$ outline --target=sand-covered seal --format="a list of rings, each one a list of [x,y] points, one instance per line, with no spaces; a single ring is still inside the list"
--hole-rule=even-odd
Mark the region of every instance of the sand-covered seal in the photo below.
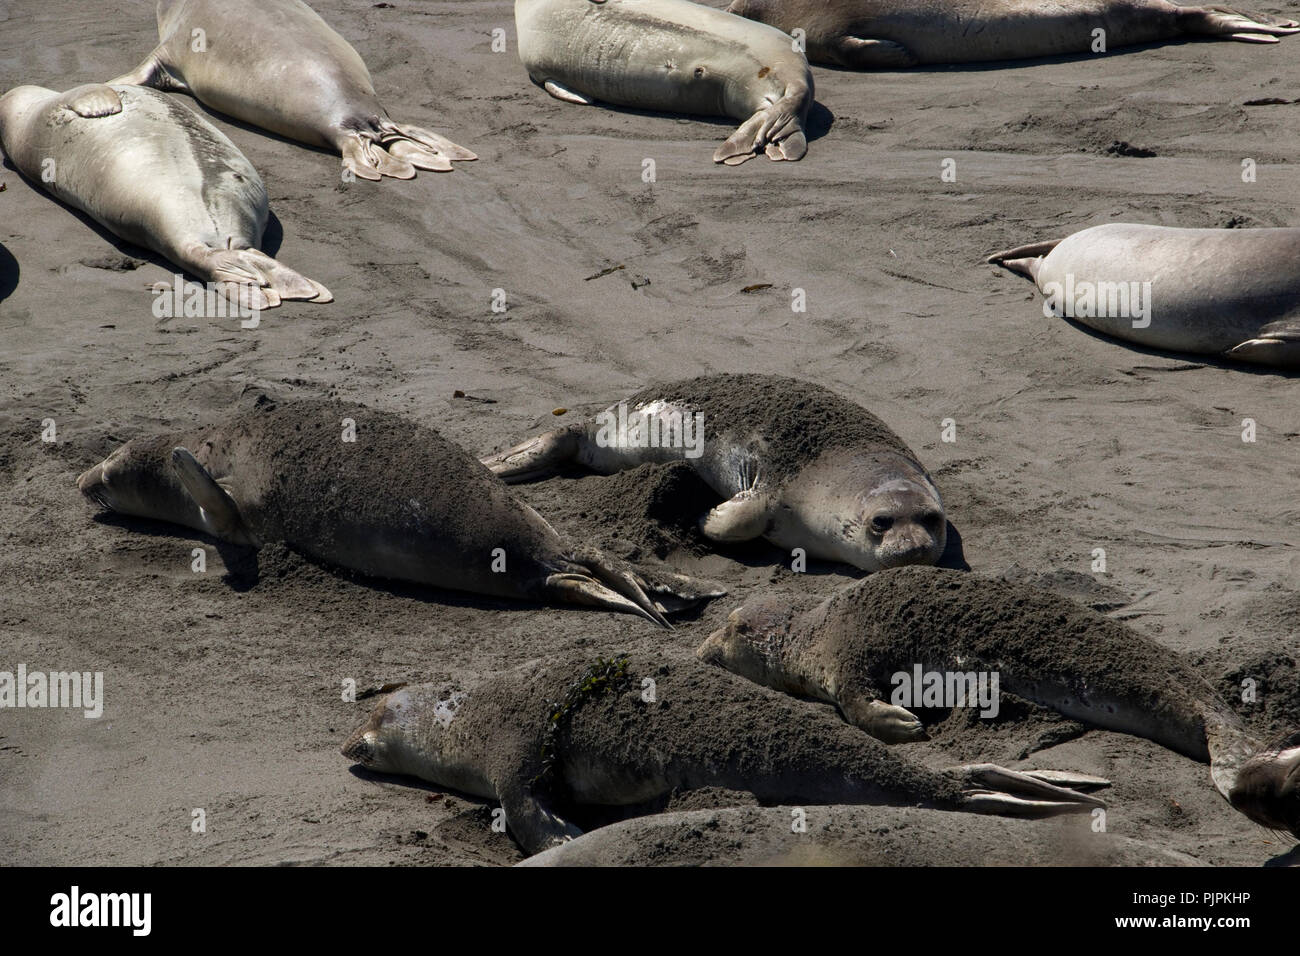
[[[18,86],[0,97],[0,145],[19,171],[61,200],[82,211],[117,236],[154,251],[203,280],[218,284],[225,296],[249,309],[270,309],[285,299],[333,301],[326,288],[258,251],[269,215],[266,189],[258,173],[238,148],[209,122],[159,92],[134,86],[90,84],[62,93],[35,86]]]
[[[232,543],[255,547],[278,540],[311,558],[368,575],[499,597],[581,604],[639,615],[665,626],[664,611],[723,593],[662,571],[650,584],[639,572],[593,549],[570,547],[548,523],[470,455],[432,429],[390,413],[341,402],[302,401],[280,404],[262,397],[256,407],[221,424],[129,442],[78,478],[81,492],[106,510],[180,524]]]
[[[719,542],[738,542],[763,538],[784,549],[803,548],[810,557],[847,563],[867,571],[911,563],[935,563],[946,544],[946,517],[938,489],[903,441],[869,411],[820,386],[796,379],[756,374],[722,374],[649,386],[587,422],[546,433],[484,460],[491,469],[510,483],[539,477],[570,461],[609,474],[647,462],[685,461],[724,501],[700,520],[703,535]]]
[[[1162,0],[982,0],[732,0],[729,12],[771,25],[787,33],[804,30],[807,57],[812,62],[862,70],[893,69],[920,65],[1004,60],[1097,52],[1097,30],[1104,31],[1105,50],[1196,36],[1269,43],[1300,30],[1297,21],[1249,14],[1218,6],[1181,6]]]
[[[1122,624],[1064,598],[1030,587],[939,568],[896,568],[851,585],[802,614],[780,598],[757,598],[732,613],[725,627],[713,633],[697,651],[699,657],[769,687],[833,702],[848,722],[889,743],[925,738],[917,716],[889,702],[895,675],[932,671],[944,673],[997,672],[1001,689],[1093,726],[1143,737],[1210,766],[1215,787],[1253,821],[1300,836],[1300,733],[1271,748],[1252,737],[1226,703],[1179,655]]]
[[[377,97],[368,70],[355,49],[302,0],[159,0],[157,8],[159,43],[138,68],[114,81],[188,92],[208,107],[290,139],[341,153],[345,170],[369,180],[413,178],[416,169],[451,171],[453,161],[475,160],[476,155],[428,129],[392,121]]]
[[[1013,816],[1046,816],[1104,806],[1097,798],[1048,783],[1033,775],[983,763],[935,772],[842,723],[834,715],[696,661],[642,656],[599,658],[571,652],[528,664],[464,688],[445,683],[408,686],[388,694],[342,746],[343,755],[374,771],[405,774],[501,803],[509,831],[526,851],[533,854],[582,834],[572,815],[584,806],[632,806],[673,792],[711,787],[750,792],[765,803],[919,806]],[[653,681],[653,700],[646,700],[645,678]]]
[[[1030,279],[1048,296],[1043,312],[1074,319],[1098,331],[1139,344],[1172,351],[1222,355],[1235,360],[1281,368],[1300,368],[1300,228],[1200,229],[1116,223],[1087,228],[1064,239],[1037,243],[997,253],[987,260]]]
[[[761,153],[776,161],[801,159],[806,151],[805,120],[814,99],[813,77],[803,54],[795,51],[791,38],[770,27],[686,0],[516,0],[515,10],[520,56],[532,80],[557,99],[580,104],[605,103],[667,112],[734,117],[744,122],[715,152],[713,161],[735,166]]]

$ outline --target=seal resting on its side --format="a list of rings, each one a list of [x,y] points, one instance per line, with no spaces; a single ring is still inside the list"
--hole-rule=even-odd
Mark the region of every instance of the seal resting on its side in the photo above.
[[[593,660],[589,654],[570,653],[525,665],[462,690],[452,685],[426,684],[401,688],[387,695],[344,743],[341,753],[372,771],[406,774],[479,797],[500,800],[508,829],[527,853],[536,853],[582,834],[564,814],[583,805],[626,806],[644,803],[674,791],[714,787],[750,792],[765,803],[919,806],[1012,816],[1039,816],[1090,811],[1104,802],[1033,775],[983,763],[936,772],[910,761],[825,712],[692,660],[657,660],[639,656]],[[654,682],[653,701],[644,697],[645,678]],[[1105,782],[1086,777],[1086,786]]]
[[[210,108],[294,140],[342,153],[344,169],[364,179],[413,178],[416,169],[451,171],[452,162],[477,159],[474,153],[427,129],[391,120],[377,97],[368,70],[354,48],[302,0],[159,0],[156,13],[160,42],[138,68],[114,81],[188,92]]]
[[[673,573],[636,570],[591,548],[573,548],[534,510],[465,451],[433,430],[392,414],[348,403],[308,401],[279,404],[262,398],[257,407],[222,424],[128,442],[78,479],[81,493],[110,511],[180,524],[236,544],[257,547],[278,540],[314,559],[369,575],[506,598],[573,603],[636,614],[667,627],[664,612],[722,594]]]

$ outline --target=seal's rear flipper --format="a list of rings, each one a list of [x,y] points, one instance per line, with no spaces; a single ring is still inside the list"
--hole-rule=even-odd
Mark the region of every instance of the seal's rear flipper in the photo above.
[[[1051,240],[1027,245],[993,254],[986,259],[987,263],[1000,266],[1036,282],[1038,272],[1043,260],[1062,240]]]
[[[189,92],[187,85],[168,71],[162,60],[164,45],[159,44],[135,70],[109,81],[112,84],[143,86],[165,91]]]
[[[567,426],[527,440],[503,452],[481,459],[482,463],[507,483],[518,483],[548,476],[578,456],[582,426]]]
[[[975,812],[1015,816],[1045,816],[1069,812],[1088,812],[1092,809],[1106,806],[1105,802],[1098,798],[1047,782],[1029,773],[1019,772],[988,763],[959,766],[948,771],[964,784],[959,809]]]
[[[1241,343],[1226,352],[1226,356],[1236,360],[1279,368],[1300,368],[1300,320],[1294,319],[1271,323],[1262,329],[1257,337]]]
[[[343,137],[338,143],[344,169],[363,179],[377,181],[385,176],[398,179],[413,179],[417,169],[444,172],[453,170],[453,161],[477,160],[476,154],[432,132],[416,126],[395,123],[386,119],[379,123],[379,132],[355,131]]]
[[[193,500],[202,510],[204,520],[210,532],[220,538],[242,544],[247,543],[256,545],[256,541],[243,518],[235,501],[197,460],[189,450],[183,447],[176,447],[171,454],[172,467],[179,480]]]
[[[776,161],[786,160],[797,161],[806,154],[807,144],[803,124],[803,116],[807,109],[807,91],[802,89],[782,97],[775,103],[760,110],[746,120],[714,153],[713,162],[729,165],[739,165],[761,153],[765,153],[769,159]]]
[[[644,602],[630,600],[588,575],[569,573],[550,574],[544,581],[543,590],[547,597],[557,602],[583,605],[640,616],[665,628],[672,627],[643,595]]]
[[[1273,830],[1284,830],[1300,838],[1300,732],[1295,732],[1248,758],[1232,776],[1231,785],[1226,795],[1232,806],[1256,823]],[[1214,772],[1218,768],[1212,764],[1216,787],[1221,785],[1220,775]]]
[[[61,104],[83,118],[99,118],[118,114],[122,112],[122,103],[118,93],[106,84],[93,84],[75,89],[64,96]]]
[[[1112,785],[1109,779],[1071,771],[1039,770],[1026,770],[1024,774],[1035,779],[1057,786],[1064,787],[1074,791],[1087,792],[1094,790],[1108,788]]]
[[[300,274],[257,249],[216,249],[195,243],[183,251],[181,263],[196,275],[219,286],[225,297],[245,309],[258,311],[276,307],[284,300],[304,300],[319,303],[333,302],[332,294],[322,285]]]
[[[1208,6],[1197,8],[1184,8],[1177,12],[1185,30],[1188,34],[1215,36],[1247,42],[1264,43],[1277,43],[1278,37],[1300,33],[1300,24],[1293,20],[1256,15],[1220,6]]]

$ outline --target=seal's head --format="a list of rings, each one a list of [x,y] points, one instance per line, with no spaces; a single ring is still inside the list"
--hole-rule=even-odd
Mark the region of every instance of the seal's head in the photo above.
[[[872,557],[871,567],[857,564],[868,571],[914,564],[934,565],[942,556],[946,543],[946,517],[936,489],[927,481],[899,478],[873,488],[865,497],[861,523],[861,540]]]
[[[1270,829],[1286,831],[1300,838],[1300,732],[1295,732],[1278,744],[1253,756],[1243,764],[1228,795],[1231,804],[1252,820]]]
[[[117,449],[102,462],[83,473],[78,480],[78,488],[86,497],[105,510],[125,514],[187,523],[187,519],[197,508],[175,475],[168,461],[172,444],[166,441],[146,440],[128,442]]]
[[[449,727],[466,695],[456,691],[449,685],[426,684],[402,688],[386,695],[372,711],[367,720],[352,733],[341,748],[341,754],[370,770],[382,773],[404,773],[428,779],[428,763],[439,751],[439,741],[442,734]]]
[[[51,96],[53,91],[40,87],[27,85],[13,88],[0,97],[0,141],[4,141],[7,130],[14,129],[28,111],[34,106]]]
[[[785,643],[795,616],[795,610],[788,601],[777,597],[759,597],[732,611],[724,627],[712,633],[697,649],[696,656],[703,661],[723,668],[758,683],[770,686],[779,686],[788,669],[785,657]]]

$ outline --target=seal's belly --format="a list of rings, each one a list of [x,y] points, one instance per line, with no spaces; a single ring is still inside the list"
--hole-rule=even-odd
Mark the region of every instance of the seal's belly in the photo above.
[[[747,40],[744,32],[761,25],[697,5],[673,0],[608,0],[602,5],[583,0],[525,0],[516,6],[520,56],[535,82],[554,81],[574,91],[611,104],[693,114],[747,117],[761,104],[765,91],[778,99],[785,85],[774,74],[781,58],[796,55],[762,32]]]
[[[1159,348],[1200,353],[1220,353],[1254,336],[1265,324],[1282,319],[1300,317],[1300,229],[1203,230],[1117,224],[1085,230],[1063,240],[1043,261],[1036,282],[1047,297],[1043,308],[1116,337]]]

